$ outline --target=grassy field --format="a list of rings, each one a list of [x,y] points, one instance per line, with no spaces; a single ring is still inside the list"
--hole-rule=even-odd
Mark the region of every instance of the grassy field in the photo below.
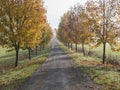
[[[15,61],[15,51],[8,52],[9,49],[4,48],[0,47],[0,67],[2,67],[4,65],[9,65],[14,63]],[[27,54],[27,50],[20,50],[19,53],[19,57],[25,54]]]
[[[69,49],[60,42],[59,43],[60,47],[63,48],[64,51],[68,53],[69,56],[73,58],[77,66],[81,69],[88,75],[89,75],[94,82],[100,85],[103,85],[104,87],[105,88],[101,90],[120,90],[120,66],[115,66],[110,64],[106,64],[102,65],[101,62],[101,58],[99,58],[95,56],[91,57],[93,56],[86,56],[84,57],[82,53],[78,52],[77,53],[74,51]],[[97,51],[97,50],[101,50],[101,46],[100,49],[99,48],[95,50]]]
[[[106,58],[107,62],[113,63],[118,64],[116,63],[120,64],[120,52],[113,52],[110,47],[108,43],[106,46]],[[102,59],[103,47],[102,45],[96,48],[91,48],[87,45],[85,45],[85,51],[87,55],[90,50],[92,53],[92,55],[90,56],[95,57]],[[78,45],[78,49],[80,52],[81,48],[81,45]],[[75,45],[72,46],[75,48]]]
[[[38,56],[33,56],[31,60],[26,59],[22,60],[19,60],[19,66],[15,68],[13,67],[11,67],[10,63],[11,65],[12,63],[14,67],[14,60],[13,58],[15,58],[14,50],[13,52],[6,52],[6,49],[1,48],[2,51],[0,53],[1,53],[0,62],[1,67],[0,70],[0,90],[15,90],[21,85],[29,78],[32,76],[32,75],[40,66],[45,60],[48,56],[49,55],[51,46],[47,46],[44,50],[38,51]],[[21,49],[20,54],[23,55],[21,54],[26,54],[26,51],[22,51]],[[8,67],[4,67],[4,64],[5,66],[7,62]],[[5,58],[2,58],[3,57]],[[9,59],[10,58],[12,59]]]

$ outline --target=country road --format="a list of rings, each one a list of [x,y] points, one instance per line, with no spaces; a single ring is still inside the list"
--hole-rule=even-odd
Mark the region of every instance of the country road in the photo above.
[[[99,90],[99,87],[92,82],[83,72],[83,71],[76,67],[72,59],[68,57],[66,53],[62,51],[62,50],[59,46],[56,41],[56,38],[53,38],[52,43],[52,49],[49,57],[48,58],[38,70],[33,75],[25,84],[18,89],[19,90]]]

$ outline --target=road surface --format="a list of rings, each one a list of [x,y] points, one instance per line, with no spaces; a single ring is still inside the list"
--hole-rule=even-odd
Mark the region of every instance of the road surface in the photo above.
[[[79,69],[81,68],[77,68],[73,62],[73,60],[67,56],[68,55],[64,52],[62,50],[56,42],[56,41],[55,37],[52,42],[52,49],[49,57],[48,58],[38,70],[33,75],[25,84],[18,89],[19,90],[99,90],[99,87],[92,82],[83,72],[83,71]]]

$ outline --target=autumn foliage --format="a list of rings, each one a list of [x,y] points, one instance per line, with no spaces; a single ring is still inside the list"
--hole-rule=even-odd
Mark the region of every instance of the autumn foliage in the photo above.
[[[59,25],[58,34],[58,38],[63,42],[66,44],[67,42],[68,48],[70,43],[72,44],[70,45],[75,44],[75,48],[77,52],[77,45],[80,44],[82,45],[82,50],[84,57],[85,55],[85,46],[87,43],[90,47],[95,48],[101,45],[102,43],[103,47],[103,56],[102,61],[103,65],[105,63],[106,55],[106,44],[108,44],[111,46],[111,50],[115,51],[119,51],[120,34],[119,29],[120,31],[120,1],[118,0],[88,0],[86,4],[84,6],[79,4],[78,4],[74,6],[66,13],[62,16],[61,21]]]
[[[46,20],[46,15],[45,17],[46,11],[43,5],[43,1],[41,0],[1,0],[0,3],[0,44],[4,47],[6,47],[16,51],[16,59],[15,66],[19,65],[18,64],[18,60],[19,52],[20,48],[29,49],[29,50],[38,46],[43,43],[40,42],[48,42],[50,40],[51,34],[46,37],[45,35],[43,38],[43,33],[47,33],[49,32],[51,33],[51,29]],[[44,38],[48,38],[46,39],[44,40]]]

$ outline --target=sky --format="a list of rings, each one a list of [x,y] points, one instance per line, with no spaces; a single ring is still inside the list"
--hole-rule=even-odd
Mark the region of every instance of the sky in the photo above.
[[[56,28],[58,28],[59,23],[61,18],[62,15],[63,17],[63,14],[67,12],[70,8],[72,6],[73,6],[78,3],[84,4],[86,1],[87,0],[44,0],[45,2],[45,6],[47,10],[47,19],[49,23],[53,29]]]

